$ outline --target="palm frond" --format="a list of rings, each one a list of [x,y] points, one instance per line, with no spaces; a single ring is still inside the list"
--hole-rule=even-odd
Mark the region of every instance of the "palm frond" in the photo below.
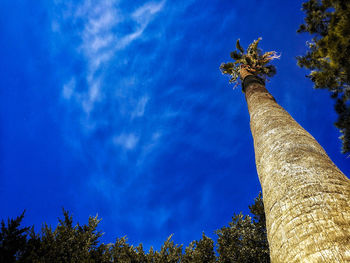
[[[231,53],[231,57],[235,62],[222,63],[220,67],[221,72],[224,74],[230,75],[230,83],[236,83],[235,87],[238,86],[240,78],[240,73],[241,66],[244,66],[247,70],[253,74],[258,76],[266,80],[276,74],[276,70],[275,65],[269,64],[272,60],[281,58],[275,51],[271,51],[263,53],[261,49],[257,47],[262,38],[260,37],[248,46],[246,54],[244,48],[240,45],[239,38],[236,42],[236,50]]]

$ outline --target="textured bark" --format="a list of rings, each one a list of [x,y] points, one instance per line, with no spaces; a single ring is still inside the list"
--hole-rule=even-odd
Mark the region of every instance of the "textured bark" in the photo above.
[[[250,124],[254,142],[256,165],[263,192],[263,197],[267,223],[268,238],[270,249],[271,263],[282,262],[288,263],[295,262],[350,262],[350,181],[336,166],[330,159],[324,150],[311,135],[300,126],[275,100],[263,85],[255,83],[248,86],[245,93],[251,120]]]

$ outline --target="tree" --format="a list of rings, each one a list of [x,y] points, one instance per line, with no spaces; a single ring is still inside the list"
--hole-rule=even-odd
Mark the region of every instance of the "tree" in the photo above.
[[[59,224],[54,230],[46,224],[44,224],[40,234],[35,234],[33,229],[27,242],[26,250],[22,257],[20,257],[19,261],[28,262],[102,262],[108,262],[106,256],[109,257],[108,250],[108,246],[99,243],[99,239],[103,234],[97,230],[98,223],[101,221],[96,217],[89,217],[88,224],[80,226],[79,224],[73,225],[73,220],[71,215],[67,211],[63,210],[64,219],[59,219]]]
[[[141,245],[137,248],[127,243],[127,239],[128,238],[125,237],[121,238],[117,238],[116,242],[115,243],[111,248],[111,256],[112,262],[121,263],[130,263],[147,262],[147,260],[143,250],[142,245]]]
[[[193,241],[185,249],[183,254],[182,245],[175,244],[171,239],[172,235],[168,237],[161,247],[160,251],[155,251],[152,246],[146,254],[141,243],[136,247],[129,244],[126,237],[117,238],[115,243],[106,244],[98,242],[102,234],[96,229],[101,220],[96,217],[90,217],[87,225],[73,224],[73,218],[67,211],[63,210],[63,219],[59,219],[59,223],[55,229],[44,223],[39,233],[35,233],[34,227],[19,228],[25,213],[15,219],[8,219],[7,227],[3,220],[0,232],[0,262],[71,262],[132,263],[204,263],[227,262],[250,262],[263,263],[268,262],[268,249],[267,245],[264,208],[260,194],[249,208],[254,217],[245,216],[243,220],[237,220],[235,215],[233,221],[229,223],[229,227],[223,227],[217,231],[218,236],[217,249],[219,257],[216,257],[214,241],[203,233],[201,239]],[[239,231],[239,238],[225,238],[235,233]],[[243,261],[233,261],[237,256],[231,256],[236,255]]]
[[[182,254],[182,245],[178,246],[180,245],[174,244],[174,243],[171,239],[172,235],[171,234],[161,247],[160,251],[155,253],[155,256],[152,262],[157,263],[167,262],[168,263],[176,263],[181,262]]]
[[[253,73],[257,72],[249,69],[256,67],[249,60],[249,65],[240,68],[240,76],[243,81],[243,89],[247,103],[250,116],[250,126],[254,141],[256,167],[263,192],[267,233],[270,251],[271,262],[350,262],[350,181],[336,166],[329,158],[324,150],[311,135],[300,126],[276,101],[267,90],[263,81]],[[258,62],[264,58],[262,53],[256,51],[251,53],[256,54]],[[262,61],[259,65],[268,66]],[[220,67],[225,70],[225,64]],[[250,56],[249,52],[246,56]]]
[[[242,213],[234,215],[228,227],[223,227],[216,232],[218,236],[217,249],[219,255],[218,262],[221,263],[248,263],[252,262],[261,263],[266,263],[270,262],[269,251],[266,233],[266,224],[263,203],[261,193],[255,200],[255,203],[251,206],[249,206],[250,211],[253,215],[253,219],[249,215],[243,216]]]
[[[192,241],[186,249],[181,262],[184,263],[214,263],[216,262],[216,258],[214,250],[214,241],[203,233],[202,238],[198,241]]]
[[[24,212],[15,219],[8,219],[7,226],[3,220],[1,221],[0,240],[0,262],[14,262],[24,254],[24,249],[26,245],[27,240],[26,239],[27,233],[30,228],[29,227],[21,228],[19,226],[24,217]]]
[[[314,88],[327,89],[331,92],[331,96],[336,100],[335,109],[338,115],[338,119],[335,125],[341,131],[342,149],[343,153],[350,153],[350,59],[350,2],[342,0],[310,0],[302,4],[302,10],[306,12],[305,23],[300,26],[298,30],[299,33],[306,32],[310,33],[313,37],[311,42],[308,42],[308,52],[303,56],[297,57],[298,65],[311,70],[311,72],[308,76],[314,83]]]

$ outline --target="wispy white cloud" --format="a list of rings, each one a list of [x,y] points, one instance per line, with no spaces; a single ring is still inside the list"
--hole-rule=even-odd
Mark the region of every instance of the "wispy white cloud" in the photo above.
[[[149,97],[147,96],[142,96],[138,101],[136,106],[134,110],[131,114],[131,118],[140,117],[142,117],[144,114],[146,106],[149,100]]]
[[[125,133],[119,135],[114,137],[113,140],[114,144],[122,146],[124,149],[128,150],[132,150],[136,147],[139,140],[139,137],[132,133],[127,134]]]
[[[93,109],[95,102],[99,101],[101,98],[101,80],[99,79],[92,79],[88,81],[88,89],[86,93],[81,98],[80,102],[82,106],[82,108],[87,115],[91,114],[90,113]]]
[[[162,1],[158,3],[153,2],[149,3],[147,3],[141,7],[137,9],[132,13],[132,17],[137,21],[140,23],[143,23],[148,24],[152,16],[160,11],[163,7],[165,3],[165,1]]]
[[[129,34],[126,35],[120,39],[119,38],[116,47],[116,49],[123,49],[135,40],[139,38],[143,33],[146,28],[150,22],[157,13],[161,11],[165,3],[165,1],[164,0],[156,4],[155,2],[147,3],[141,7],[137,9],[131,14],[131,18],[137,23],[137,29],[133,32]]]
[[[73,142],[80,145],[80,155],[91,163],[91,171],[85,182],[84,190],[87,195],[92,192],[104,198],[103,202],[117,209],[125,209],[125,215],[142,218],[139,223],[141,229],[147,217],[153,229],[166,227],[174,212],[179,205],[170,206],[158,200],[150,205],[147,200],[157,191],[169,198],[173,193],[164,193],[160,189],[172,179],[163,182],[164,174],[168,174],[173,164],[169,164],[169,160],[174,160],[174,165],[183,166],[198,152],[200,156],[207,150],[211,141],[207,139],[203,144],[203,138],[217,138],[215,143],[220,143],[221,130],[217,132],[214,127],[207,127],[207,118],[215,109],[215,96],[210,95],[210,89],[198,89],[198,81],[194,82],[194,74],[190,74],[190,60],[202,59],[198,50],[203,50],[208,40],[200,35],[201,41],[183,42],[188,32],[182,30],[182,19],[192,1],[181,3],[181,8],[167,8],[174,3],[162,1],[143,2],[141,6],[133,3],[126,6],[128,11],[120,9],[122,5],[115,1],[102,0],[98,3],[87,0],[83,0],[67,18],[70,25],[72,20],[80,31],[74,33],[76,55],[79,61],[78,74],[67,79],[62,91],[62,96],[68,107],[74,108],[74,123],[78,123],[81,130],[70,133],[77,137]],[[211,198],[211,189],[205,189],[200,208]],[[127,192],[134,192],[135,202],[131,202],[132,196],[122,194]],[[124,208],[125,203],[136,203],[134,208]],[[192,25],[205,18],[204,13],[202,18],[196,20]],[[199,68],[205,63],[199,63]],[[66,125],[69,130],[72,126]]]
[[[159,99],[156,84],[157,79],[162,77],[159,73],[149,69],[148,65],[160,55],[156,52],[138,53],[131,49],[132,44],[141,44],[155,48],[165,49],[159,37],[165,29],[166,24],[161,23],[162,12],[166,5],[166,1],[154,2],[147,2],[127,12],[121,10],[118,1],[101,0],[97,6],[93,1],[86,0],[74,10],[70,12],[71,16],[66,18],[68,23],[79,24],[80,31],[75,33],[75,37],[79,37],[80,41],[76,47],[76,52],[84,62],[81,66],[83,69],[81,75],[75,75],[68,79],[62,90],[62,96],[68,107],[74,107],[74,121],[79,124],[80,131],[74,133],[77,139],[67,138],[74,141],[74,146],[80,156],[93,154],[95,168],[88,177],[87,191],[95,191],[116,205],[122,205],[116,196],[137,186],[141,176],[151,179],[154,173],[144,174],[152,167],[157,158],[166,147],[165,139],[171,132],[167,126],[185,110],[172,105],[163,104],[163,100]],[[168,208],[160,205],[155,212],[149,211],[148,216],[160,224],[164,224],[171,213]],[[153,21],[159,30],[148,30]],[[146,196],[150,193],[151,189],[143,187],[142,190]],[[164,96],[171,96],[172,92],[162,91]],[[174,88],[169,84],[168,91]],[[124,167],[133,167],[130,170]],[[159,212],[163,215],[160,219]],[[158,107],[159,102],[162,106]]]
[[[159,37],[166,29],[168,23],[163,23],[166,0],[154,1],[149,1],[140,6],[128,7],[128,11],[123,10],[118,0],[102,0],[97,3],[90,0],[84,0],[76,6],[72,5],[64,17],[67,23],[77,25],[78,32],[73,33],[80,38],[76,51],[86,63],[81,67],[84,69],[82,75],[74,76],[63,87],[62,96],[67,102],[80,109],[80,121],[82,133],[88,136],[99,134],[103,135],[103,146],[123,151],[130,152],[137,147],[135,163],[140,167],[165,137],[170,133],[166,125],[187,110],[183,106],[173,105],[164,105],[155,111],[155,104],[160,102],[157,98],[158,94],[151,83],[161,77],[157,71],[153,71],[151,75],[144,75],[147,70],[147,64],[159,57],[158,52],[138,53],[128,47],[133,43],[140,43],[153,48],[167,49],[169,42],[165,46]],[[172,41],[177,41],[182,38],[178,34],[176,38],[168,39]],[[158,30],[148,27],[153,21]],[[163,59],[164,63],[168,63],[169,59]],[[172,90],[173,86],[168,86],[167,90]],[[127,156],[124,161],[130,161]]]
[[[81,35],[82,43],[80,48],[87,60],[90,72],[92,76],[102,63],[109,61],[113,55],[113,48],[115,40],[115,37],[112,30],[121,22],[121,16],[115,1],[111,1],[103,0],[105,1],[100,1],[98,5],[89,1],[85,1],[82,6],[78,7],[77,11],[73,19],[81,20],[84,24],[83,30],[80,35]]]
[[[65,99],[70,99],[72,96],[74,92],[76,83],[75,82],[75,78],[70,79],[67,83],[63,85],[63,89],[62,94]]]
[[[130,13],[126,13],[119,9],[118,2],[113,0],[104,0],[99,2],[97,6],[93,1],[87,0],[78,6],[70,19],[80,21],[83,25],[83,30],[79,34],[82,40],[81,44],[78,48],[82,53],[86,60],[88,69],[86,77],[87,87],[87,91],[79,91],[79,94],[74,94],[76,92],[72,87],[71,81],[64,85],[63,97],[68,99],[74,96],[85,113],[89,114],[94,110],[95,104],[100,98],[105,89],[111,86],[104,82],[104,70],[101,70],[102,67],[107,67],[112,58],[116,56],[117,52],[123,50],[134,41],[141,37],[150,22],[159,11],[164,7],[165,1],[147,3]],[[134,110],[131,114],[132,118],[142,116],[148,99],[146,96],[143,96]],[[129,19],[135,31],[121,35],[116,33],[122,22]]]
[[[99,2],[98,7],[90,1],[86,1],[78,10],[75,15],[75,18],[84,18],[87,20],[85,23],[84,29],[81,35],[83,40],[82,47],[86,56],[91,59],[96,61],[96,59],[101,62],[96,64],[98,65],[102,62],[107,62],[114,55],[116,51],[123,49],[141,36],[148,25],[157,13],[161,11],[166,1],[164,1],[157,3],[153,2],[145,4],[130,14],[125,13],[119,9],[116,1],[111,1],[105,0]],[[132,23],[135,23],[135,27],[134,31],[118,36],[114,33],[118,30],[120,23],[127,19],[131,19]]]
[[[105,35],[107,36],[103,37],[98,36],[93,39],[90,43],[89,48],[91,48],[91,50],[95,52],[103,48],[110,46],[114,38],[112,35]]]

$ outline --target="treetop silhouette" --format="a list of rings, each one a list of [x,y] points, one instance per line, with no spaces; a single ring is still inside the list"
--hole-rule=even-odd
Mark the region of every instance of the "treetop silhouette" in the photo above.
[[[305,13],[305,23],[301,24],[297,32],[302,33],[309,33],[312,37],[311,41],[307,41],[307,51],[305,55],[297,57],[298,65],[311,71],[307,76],[314,84],[314,88],[319,89],[329,89],[332,98],[336,99],[335,110],[338,115],[338,119],[335,123],[341,134],[340,138],[342,141],[342,153],[350,153],[350,62],[349,58],[350,54],[350,2],[341,0],[310,0],[302,4],[302,9]]]

